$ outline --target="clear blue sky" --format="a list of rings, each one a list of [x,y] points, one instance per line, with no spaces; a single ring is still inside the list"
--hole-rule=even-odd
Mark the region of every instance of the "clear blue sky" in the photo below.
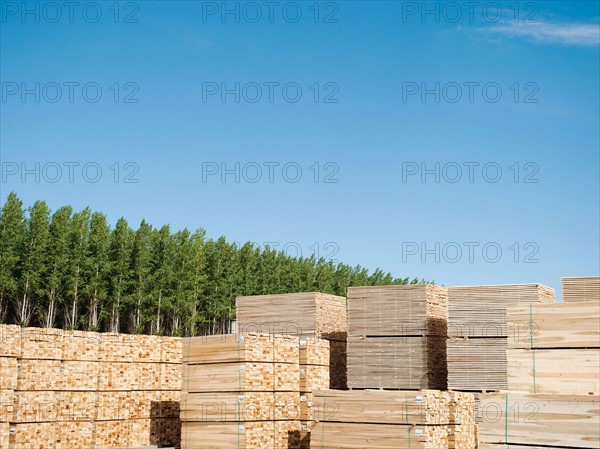
[[[229,2],[224,12],[221,2],[179,1],[101,2],[81,2],[71,10],[61,2],[1,2],[1,201],[14,189],[28,207],[37,199],[45,199],[53,209],[65,204],[106,212],[112,224],[122,215],[135,227],[143,217],[157,227],[168,222],[174,229],[204,227],[210,236],[226,235],[231,241],[275,242],[310,253],[318,246],[323,256],[336,252],[334,259],[389,271],[398,276],[419,276],[447,285],[540,282],[560,290],[560,276],[599,274],[599,78],[599,2],[591,1],[507,2],[428,2],[424,11],[421,2],[380,1],[304,2]],[[232,173],[221,176],[223,162]],[[422,169],[433,170],[422,181]],[[234,91],[221,98],[222,88]]]

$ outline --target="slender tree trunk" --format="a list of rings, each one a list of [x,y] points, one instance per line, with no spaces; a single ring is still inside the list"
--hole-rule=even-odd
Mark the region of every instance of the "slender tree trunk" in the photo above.
[[[71,310],[71,321],[70,325],[72,329],[76,329],[77,317],[78,295],[78,284],[79,278],[80,268],[78,265],[76,272],[76,280],[74,288],[73,302]]]
[[[23,295],[18,305],[17,316],[19,323],[25,326],[29,325],[29,323],[31,316],[31,306],[29,294],[30,287],[29,276],[27,276],[24,290]]]
[[[44,327],[49,328],[55,327],[56,305],[56,290],[53,286],[49,296],[49,301],[47,309],[45,313],[44,322]]]
[[[160,328],[161,324],[161,308],[162,296],[162,292],[159,293],[158,304],[157,314],[156,325],[156,333],[159,333]]]

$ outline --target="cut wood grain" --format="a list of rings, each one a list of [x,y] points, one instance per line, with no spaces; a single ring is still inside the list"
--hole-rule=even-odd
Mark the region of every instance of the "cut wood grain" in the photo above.
[[[520,305],[507,305],[508,325],[510,330],[508,342],[508,347],[525,349],[576,348],[600,348],[600,305],[586,302],[568,303]]]
[[[509,444],[512,448],[513,444],[585,448],[600,448],[600,396],[542,395],[511,393],[509,394],[493,394],[481,395],[479,407],[482,418],[479,424],[479,436],[482,443]]]
[[[311,432],[311,448],[320,449],[363,449],[367,448],[388,449],[442,449],[448,447],[448,426],[421,426],[349,423],[327,422],[318,422]]]
[[[511,349],[507,351],[508,369],[508,387],[509,391],[532,392],[543,394],[600,395],[600,351],[596,349],[536,349],[532,350],[520,349]]]
[[[181,449],[232,449],[236,448],[243,449],[252,449],[273,448],[275,444],[275,426],[273,421],[257,421],[253,422],[227,423],[195,422],[183,422],[181,433]]]
[[[315,415],[319,421],[379,424],[441,425],[454,424],[474,424],[474,398],[472,394],[464,393],[458,395],[453,392],[433,390],[407,391],[361,390],[345,391],[326,390],[314,392],[314,403]]]

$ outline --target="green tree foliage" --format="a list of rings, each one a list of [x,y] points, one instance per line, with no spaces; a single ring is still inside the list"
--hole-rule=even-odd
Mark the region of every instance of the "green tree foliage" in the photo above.
[[[50,210],[44,201],[37,201],[29,211],[30,218],[26,223],[26,229],[21,248],[21,256],[19,262],[20,279],[15,312],[18,323],[25,326],[29,325],[34,313],[34,306],[40,299],[43,290],[42,281],[45,269],[45,257],[49,241],[49,229],[50,223],[49,218]]]
[[[46,268],[44,280],[44,289],[45,293],[43,297],[36,305],[39,324],[43,327],[51,328],[57,326],[57,316],[58,310],[64,303],[64,294],[65,284],[69,263],[69,239],[72,210],[71,206],[64,206],[57,210],[52,216],[50,227],[50,232],[49,243],[47,247],[47,252],[45,256]]]
[[[395,277],[378,269],[371,273],[359,265],[354,267],[315,256],[303,257],[299,254],[295,257],[273,247],[260,248],[249,242],[242,245],[230,243],[222,236],[215,240],[208,239],[203,228],[191,233],[188,229],[172,232],[168,225],[155,229],[144,220],[134,231],[123,217],[111,228],[104,214],[87,209],[74,213],[70,206],[62,207],[52,214],[44,202],[38,201],[25,213],[17,194],[11,193],[0,210],[0,322],[51,327],[116,332],[146,333],[187,336],[228,332],[231,320],[235,318],[235,296],[312,291],[344,295],[348,286],[425,283],[424,280]]]
[[[22,203],[17,197],[15,193],[10,193],[0,212],[0,322],[11,322],[15,319],[6,320],[8,315],[12,313],[14,319],[14,311],[9,309],[10,304],[14,307],[16,302],[18,285],[20,280],[20,276],[17,270],[20,262],[21,252],[21,245],[24,240],[26,231],[26,224],[22,207]]]

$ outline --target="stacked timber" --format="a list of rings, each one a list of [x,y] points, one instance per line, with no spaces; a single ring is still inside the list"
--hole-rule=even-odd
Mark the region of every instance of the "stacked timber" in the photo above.
[[[433,390],[409,391],[356,390],[349,391],[325,390],[315,392],[315,414],[319,420],[312,433],[311,447],[336,449],[363,448],[368,443],[368,447],[387,448],[417,448],[440,449],[450,448],[476,449],[476,436],[474,422],[473,396],[469,394],[437,391]]]
[[[14,396],[17,389],[18,358],[21,356],[20,327],[11,325],[0,325],[0,449],[8,449],[10,430],[10,423],[14,409]]]
[[[561,278],[561,282],[563,293],[563,302],[571,303],[572,302],[589,301],[599,303],[600,301],[600,276],[593,277],[565,277]]]
[[[448,297],[446,288],[430,285],[396,285],[394,286],[362,287],[348,287],[349,334],[348,341],[348,386],[353,389],[383,388],[394,389],[447,389],[446,349],[447,327],[447,305]]]
[[[498,391],[507,389],[507,366],[506,351],[509,332],[507,325],[506,305],[511,304],[519,304],[554,303],[554,290],[541,284],[517,284],[513,285],[503,285],[460,287],[448,287],[448,340],[447,344],[448,362],[448,388],[455,390],[470,391]]]
[[[338,296],[311,292],[303,293],[246,296],[237,297],[236,301],[238,333],[243,335],[251,333],[258,333],[290,335],[306,338],[312,337],[328,340],[330,344],[330,388],[345,389],[347,385],[346,376],[346,345],[348,326],[346,298]]]
[[[181,386],[181,339],[165,337],[100,333],[51,329],[21,328],[14,326],[0,326],[0,335],[3,339],[0,360],[0,400],[2,404],[1,427],[9,429],[0,439],[0,448],[10,443],[9,449],[53,448],[69,449],[86,448],[138,447],[151,445],[178,444],[180,438],[179,405]]]
[[[508,390],[537,393],[581,395],[600,395],[600,305],[592,302],[573,302],[573,303],[518,305],[508,306],[508,323],[511,334],[508,340]]]
[[[513,393],[505,394],[497,393],[482,395],[478,409],[482,417],[479,424],[480,447],[502,449],[504,445],[514,447],[525,445],[529,449],[533,446],[583,448],[600,448],[600,396],[585,396]]]
[[[319,361],[328,357],[316,353],[312,344],[302,346],[311,350],[301,351],[300,337],[250,333],[185,339],[183,350],[183,391],[180,416],[182,423],[181,449],[204,448],[208,447],[229,449],[235,447],[242,449],[274,448],[278,449],[299,447],[301,430],[300,353],[304,353],[304,362],[313,361],[315,354]]]

